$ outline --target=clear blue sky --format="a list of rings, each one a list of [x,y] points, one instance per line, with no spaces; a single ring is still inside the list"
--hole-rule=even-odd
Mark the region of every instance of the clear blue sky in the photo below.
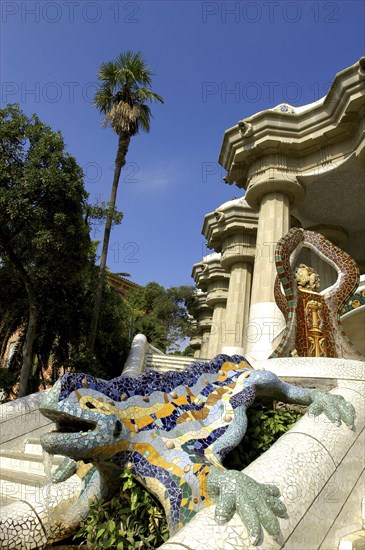
[[[68,148],[86,172],[85,183],[91,199],[108,200],[117,141],[112,131],[101,127],[102,119],[91,104],[98,66],[101,62],[113,59],[123,50],[141,50],[155,73],[153,89],[165,98],[165,105],[152,105],[154,116],[151,133],[133,137],[128,157],[128,165],[120,183],[117,204],[125,215],[122,225],[113,230],[108,265],[113,272],[128,272],[138,284],[154,280],[167,287],[192,283],[191,268],[207,251],[201,231],[204,215],[232,197],[242,195],[241,191],[222,182],[224,174],[217,161],[224,131],[249,115],[284,101],[296,105],[310,103],[325,94],[336,73],[357,61],[364,52],[364,1],[228,1],[224,2],[176,1],[60,0],[46,1],[1,1],[1,83],[2,103],[18,102],[27,114],[36,112],[42,120],[63,134]]]

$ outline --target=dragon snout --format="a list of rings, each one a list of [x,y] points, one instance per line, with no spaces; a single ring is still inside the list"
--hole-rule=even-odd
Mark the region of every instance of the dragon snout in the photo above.
[[[42,401],[39,409],[42,414],[48,418],[54,420],[55,413],[58,409],[58,404],[59,398],[61,391],[61,379],[57,380],[57,381],[49,392],[47,392]]]

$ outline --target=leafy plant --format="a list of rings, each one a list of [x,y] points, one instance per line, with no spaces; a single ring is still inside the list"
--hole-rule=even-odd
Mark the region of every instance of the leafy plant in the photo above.
[[[109,501],[99,500],[92,504],[89,515],[82,523],[74,538],[85,538],[89,549],[96,550],[102,549],[131,550],[138,549],[149,550],[159,547],[168,537],[168,529],[164,513],[160,505],[132,476],[129,470],[125,470],[121,476],[124,481],[120,493]]]
[[[232,469],[241,470],[247,466],[273,445],[277,439],[292,427],[298,419],[302,416],[302,412],[291,411],[286,408],[271,407],[258,402],[252,405],[247,411],[248,427],[245,435],[239,445],[228,454],[224,462],[225,467]]]

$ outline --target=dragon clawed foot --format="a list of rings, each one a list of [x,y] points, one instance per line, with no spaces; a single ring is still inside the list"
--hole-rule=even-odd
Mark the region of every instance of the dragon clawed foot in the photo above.
[[[354,429],[356,413],[352,404],[347,401],[340,395],[324,392],[320,390],[312,390],[312,403],[308,410],[309,415],[318,416],[323,413],[328,417],[330,421],[334,423],[338,426],[340,426],[342,420],[350,429]]]
[[[279,500],[280,493],[279,489],[272,485],[261,484],[241,472],[236,471],[222,470],[212,467],[208,477],[208,494],[217,501],[215,516],[217,523],[223,524],[229,521],[237,511],[248,531],[252,545],[258,544],[262,531],[262,526],[272,537],[277,538],[281,532],[277,517],[285,517],[286,513],[285,505]]]

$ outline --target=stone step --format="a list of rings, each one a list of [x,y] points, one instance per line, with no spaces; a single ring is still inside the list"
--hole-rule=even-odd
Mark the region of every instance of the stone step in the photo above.
[[[24,447],[23,449],[24,453],[30,454],[41,455],[43,456],[43,449],[41,445],[40,440],[39,438],[30,438],[25,441]]]
[[[25,441],[23,449],[23,454],[37,457],[41,457],[41,460],[44,460],[44,452],[39,438],[30,438]],[[65,457],[62,455],[53,455],[52,462],[57,464],[61,462]],[[0,453],[1,456],[1,450]]]
[[[0,453],[0,479],[3,470],[11,470],[17,472],[33,473],[40,475],[44,475],[44,459],[43,455],[32,453],[24,453],[19,451],[3,450]],[[54,455],[52,458],[52,471],[56,469],[61,462],[63,461],[64,457],[60,455]]]
[[[0,480],[0,506],[5,506],[17,501],[33,502],[37,502],[39,499],[40,490],[45,487],[48,482],[47,477],[33,474],[17,473],[7,470],[3,470],[1,479]]]
[[[73,499],[75,494],[78,494],[81,489],[82,481],[76,474],[63,483],[50,483],[45,475],[39,475],[32,473],[19,472],[3,469],[1,473],[0,486],[0,509],[4,506],[20,501],[27,502],[33,505],[42,506],[46,506],[55,500],[60,499],[69,498]]]
[[[177,370],[175,371],[181,370],[195,362],[208,362],[208,359],[197,359],[193,357],[179,356],[164,355],[154,354],[146,354],[146,369],[154,369],[160,371]]]
[[[5,506],[8,506],[17,502],[18,499],[16,499],[5,494],[4,495],[1,491],[0,496],[0,510],[4,509]]]
[[[1,468],[0,487],[6,486],[10,486],[10,484],[18,483],[26,485],[35,486],[40,487],[47,483],[47,476],[43,473],[26,472],[11,470],[5,468]],[[8,494],[8,491],[5,492]]]

